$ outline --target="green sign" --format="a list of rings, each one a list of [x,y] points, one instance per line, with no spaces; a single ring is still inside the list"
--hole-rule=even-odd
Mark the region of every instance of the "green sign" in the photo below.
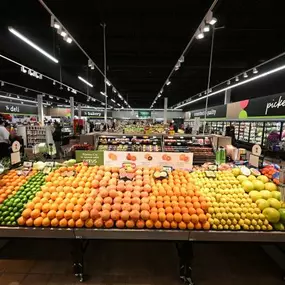
[[[86,162],[90,165],[104,165],[104,155],[103,151],[93,151],[77,150],[75,153],[76,161],[79,162]]]
[[[150,118],[151,116],[151,111],[138,111],[138,117],[141,118]]]

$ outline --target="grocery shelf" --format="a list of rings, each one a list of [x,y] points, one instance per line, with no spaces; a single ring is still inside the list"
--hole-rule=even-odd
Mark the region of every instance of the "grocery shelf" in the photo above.
[[[71,228],[40,228],[18,227],[0,227],[0,238],[49,238],[72,239],[97,239],[120,240],[158,240],[181,241],[197,241],[222,242],[226,241],[233,242],[285,242],[285,232],[279,232],[275,231],[271,232],[263,232],[231,231],[199,231],[167,230],[135,229],[101,229]]]

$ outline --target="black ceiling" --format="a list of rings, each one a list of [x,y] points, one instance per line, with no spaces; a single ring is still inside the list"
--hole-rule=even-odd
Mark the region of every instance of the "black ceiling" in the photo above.
[[[79,1],[55,0],[44,1],[99,67],[103,70],[103,31],[100,23],[106,23],[107,57],[107,76],[132,107],[141,108],[149,107],[211,4],[211,0],[149,1],[83,0]],[[87,59],[74,43],[68,45],[50,26],[50,16],[37,0],[0,0],[0,53],[49,76],[60,80],[60,66],[63,82],[84,92],[88,92],[97,99],[104,100],[100,92],[104,90],[103,78],[98,71],[87,69]],[[225,26],[216,32],[213,59],[212,86],[284,51],[285,37],[281,1],[255,0],[220,0],[214,11],[214,15],[218,18],[217,26]],[[165,89],[164,96],[169,97],[169,105],[172,105],[206,89],[210,51],[211,36],[207,35],[202,41],[195,40],[189,51],[181,68],[173,76],[171,85]],[[61,90],[49,80],[38,80],[20,72],[21,68],[0,58],[0,80],[4,80],[67,98],[72,94],[65,89]],[[19,40],[8,31],[8,26],[12,26],[60,60],[60,64],[55,64]],[[94,88],[87,91],[86,86],[76,78],[79,74],[93,83]],[[0,90],[21,93],[19,89],[3,86]],[[77,101],[87,101],[85,96],[75,95]],[[222,100],[218,98],[210,100],[210,104],[216,104]],[[162,97],[154,107],[163,107]],[[109,87],[109,98],[117,99]],[[29,93],[27,95],[35,97],[35,93]]]

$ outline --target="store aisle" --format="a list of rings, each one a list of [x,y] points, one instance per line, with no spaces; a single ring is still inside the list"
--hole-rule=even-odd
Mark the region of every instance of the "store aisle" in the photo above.
[[[91,241],[86,258],[86,270],[90,277],[84,284],[125,285],[137,284],[166,285],[182,284],[178,278],[178,260],[174,244],[165,242],[140,242],[122,241],[118,242],[106,241]],[[270,284],[279,285],[283,284],[281,272],[274,263],[257,244],[238,243],[224,243],[222,244],[199,244],[195,245],[194,279],[197,285],[265,285]],[[63,285],[80,284],[72,274],[70,250],[70,245],[68,241],[56,240],[18,240],[13,240],[0,253],[0,285]]]

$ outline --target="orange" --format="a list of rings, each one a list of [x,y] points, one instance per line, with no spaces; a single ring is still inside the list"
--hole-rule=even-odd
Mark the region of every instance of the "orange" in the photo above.
[[[25,209],[22,213],[22,217],[26,219],[28,219],[30,217],[32,210],[29,208]]]
[[[200,224],[199,222],[195,224],[195,229],[200,230],[202,227],[201,222]]]
[[[33,220],[34,219],[30,218],[26,220],[26,226],[30,227],[33,226]]]
[[[56,213],[56,217],[59,221],[60,220],[64,217],[64,211],[60,210],[59,209]]]
[[[199,222],[199,218],[198,215],[194,214],[192,215],[191,216],[191,220],[193,224],[195,224]]]
[[[42,226],[42,224],[43,218],[41,217],[39,217],[35,219],[34,222],[34,226],[38,227]]]
[[[47,213],[47,217],[51,220],[55,218],[56,216],[56,211],[55,210],[51,210]]]
[[[147,220],[145,223],[146,227],[149,228],[153,228],[154,225],[152,220]]]
[[[40,210],[39,209],[35,209],[33,210],[32,210],[30,215],[33,220],[40,216]]]

